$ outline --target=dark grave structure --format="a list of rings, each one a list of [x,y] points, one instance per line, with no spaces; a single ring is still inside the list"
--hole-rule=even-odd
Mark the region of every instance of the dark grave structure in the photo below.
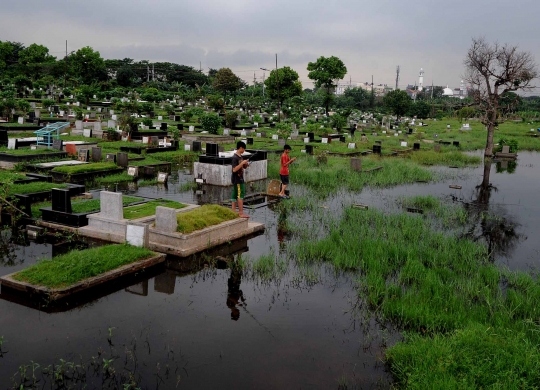
[[[93,147],[92,150],[92,161],[95,162],[101,162],[102,158],[102,149],[99,147]]]
[[[458,141],[453,141],[453,146],[458,147],[460,147],[460,142]]]
[[[377,144],[373,145],[372,149],[373,153],[380,154],[381,154],[381,146],[380,144]]]
[[[219,149],[217,144],[209,143],[207,143],[206,146],[206,155],[209,156],[218,156],[219,154]]]
[[[89,160],[89,150],[87,149],[80,149],[78,153],[78,161],[84,162],[88,162]]]
[[[117,154],[117,165],[121,166],[122,167],[127,167],[128,165],[128,155],[127,153],[119,152]]]
[[[310,142],[314,142],[315,136],[313,132],[308,132],[307,135],[308,133],[308,137],[310,141]]]
[[[55,188],[51,190],[52,200],[52,210],[65,213],[70,213],[72,212],[70,192],[69,189],[57,189]]]
[[[247,145],[253,145],[254,141],[254,139],[252,137],[248,137],[247,140]]]
[[[313,146],[311,145],[307,145],[305,146],[306,154],[313,155]]]
[[[420,143],[414,143],[413,146],[413,150],[420,150]]]
[[[106,161],[108,162],[112,162],[116,163],[116,154],[112,153],[107,153],[106,156]]]
[[[62,151],[63,149],[63,140],[59,139],[54,139],[52,143],[52,148],[56,150]]]
[[[160,124],[160,130],[162,130],[166,131],[168,126],[166,125],[169,125],[165,122],[164,122]]]
[[[7,146],[8,144],[8,131],[6,130],[0,130],[0,145],[3,146]]]
[[[202,143],[199,141],[193,141],[192,147],[192,151],[197,152],[203,151],[202,150]]]

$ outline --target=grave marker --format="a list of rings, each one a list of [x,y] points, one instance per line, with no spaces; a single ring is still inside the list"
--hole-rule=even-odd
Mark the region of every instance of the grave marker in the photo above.
[[[121,167],[127,167],[128,165],[128,155],[127,153],[119,152],[117,154],[117,165]]]
[[[137,167],[132,166],[128,167],[127,173],[129,176],[138,177],[138,167]]]
[[[111,162],[116,163],[116,154],[112,153],[107,153],[106,156],[106,162]]]
[[[348,149],[356,149],[356,143],[348,143]]]
[[[161,231],[174,233],[176,230],[178,225],[176,211],[175,209],[159,206],[156,207],[155,229]]]
[[[168,180],[168,173],[164,172],[158,172],[158,176],[157,179],[158,183],[162,184],[166,184]]]
[[[84,162],[88,162],[89,158],[89,150],[85,149],[80,149],[78,153],[78,161]]]
[[[123,219],[123,210],[122,193],[118,193],[106,191],[100,191],[100,213],[101,217],[113,220],[119,220]]]
[[[52,210],[61,212],[70,213],[72,212],[71,204],[70,191],[69,189],[60,189],[54,188],[51,190],[52,204]]]
[[[102,158],[102,149],[98,147],[92,147],[92,161],[95,162],[101,162]]]
[[[16,138],[9,138],[8,141],[7,148],[13,150],[18,149],[18,147],[17,142],[18,142]]]
[[[75,144],[69,143],[65,145],[65,149],[68,154],[69,155],[73,155],[71,156],[77,155],[77,149]]]
[[[83,136],[89,138],[92,136],[92,130],[90,129],[84,129],[83,132]]]
[[[350,164],[351,168],[355,171],[360,172],[362,171],[362,162],[360,158],[354,158],[354,157],[350,159]]]
[[[126,242],[131,245],[139,247],[148,247],[148,225],[144,224],[140,224],[132,222],[128,222],[126,229]]]

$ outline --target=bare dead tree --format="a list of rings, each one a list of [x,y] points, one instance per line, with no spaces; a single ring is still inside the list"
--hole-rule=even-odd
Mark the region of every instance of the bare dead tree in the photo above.
[[[482,122],[487,128],[487,139],[485,151],[485,156],[489,157],[493,156],[493,144],[494,132],[500,121],[501,98],[510,92],[519,91],[529,91],[533,89],[532,81],[539,76],[538,69],[533,57],[530,52],[519,51],[517,46],[511,46],[507,44],[502,45],[498,43],[490,44],[483,38],[474,38],[465,59],[466,73],[464,78],[472,88],[472,96],[481,114]]]

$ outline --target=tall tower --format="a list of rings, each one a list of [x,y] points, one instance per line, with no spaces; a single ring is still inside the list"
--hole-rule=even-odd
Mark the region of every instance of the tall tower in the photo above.
[[[423,89],[423,83],[424,73],[423,68],[420,69],[419,78],[418,91],[422,91]]]

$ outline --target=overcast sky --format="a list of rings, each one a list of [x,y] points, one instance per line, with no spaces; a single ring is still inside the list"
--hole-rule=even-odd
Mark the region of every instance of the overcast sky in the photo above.
[[[278,53],[278,66],[290,66],[298,72],[305,88],[312,87],[306,71],[307,63],[321,56],[336,56],[342,59],[348,70],[345,80],[353,83],[370,81],[373,74],[375,84],[383,83],[395,86],[396,66],[401,66],[400,87],[417,82],[419,69],[424,67],[426,84],[458,86],[463,72],[463,59],[473,37],[483,36],[489,41],[518,44],[522,50],[530,51],[540,63],[540,44],[537,37],[540,24],[540,0],[400,0],[270,0],[266,1],[246,0],[87,0],[0,0],[0,40],[18,41],[26,45],[37,43],[47,46],[54,56],[63,57],[67,38],[69,52],[88,45],[99,51],[104,58],[132,58],[136,60],[167,61],[193,66],[201,69],[228,67],[245,80],[253,81],[253,72],[260,82],[264,74],[259,68],[275,68],[275,54]]]

